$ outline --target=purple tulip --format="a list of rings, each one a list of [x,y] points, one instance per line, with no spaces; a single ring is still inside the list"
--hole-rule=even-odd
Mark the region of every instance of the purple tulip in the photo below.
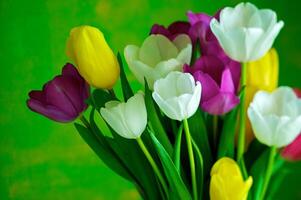
[[[239,85],[240,71],[240,66],[235,62],[226,62],[218,57],[216,56],[203,56],[197,60],[192,67],[184,65],[183,71],[189,73],[193,75],[195,80],[200,82],[202,86],[202,94],[201,98],[200,107],[206,112],[213,115],[222,115],[228,112],[238,105],[240,101],[238,97],[236,96]]]
[[[186,34],[188,35],[190,27],[190,24],[187,22],[177,21],[168,26],[168,28],[165,28],[164,26],[156,24],[153,25],[151,29],[150,34],[160,34],[165,36],[171,40],[174,40],[178,35],[182,34]]]
[[[210,20],[211,22],[212,18],[216,18],[219,21],[220,9],[213,17],[208,15],[204,13],[194,13],[190,11],[187,14],[191,27],[189,31],[189,34],[194,44],[195,45],[199,40],[201,54],[204,55],[211,55],[220,57],[221,59],[225,59],[230,62],[230,59],[224,52],[219,43],[217,39],[211,30],[210,25]]]
[[[79,74],[75,67],[72,64],[68,63],[62,68],[62,74],[57,76],[53,79],[45,84],[42,91],[32,91],[28,94],[30,98],[27,101],[27,106],[33,111],[43,115],[55,121],[62,122],[69,122],[75,120],[87,107],[85,100],[89,97],[90,93],[90,87],[85,81]]]

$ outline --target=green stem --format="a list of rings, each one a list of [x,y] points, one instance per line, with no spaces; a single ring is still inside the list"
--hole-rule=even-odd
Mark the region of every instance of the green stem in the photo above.
[[[193,152],[192,146],[191,137],[189,129],[189,127],[187,119],[184,119],[183,121],[187,144],[189,157],[190,164],[191,176],[192,185],[193,195],[193,199],[196,200],[197,200],[197,190],[196,177],[195,166],[195,162]]]
[[[218,128],[218,117],[219,116],[215,115],[213,117],[213,146],[215,150],[217,147],[217,142],[218,144],[217,140]]]
[[[179,128],[175,144],[174,157],[174,161],[176,168],[180,174],[180,162],[181,146],[181,141],[183,129],[183,124],[181,124],[180,128]]]
[[[265,196],[267,189],[268,189],[268,185],[272,175],[273,168],[275,157],[277,151],[276,147],[273,146],[270,148],[270,152],[267,166],[265,175],[264,180],[263,187],[261,195],[261,198],[259,199],[263,200]]]
[[[109,89],[108,91],[111,96],[116,99],[116,95],[113,89]]]
[[[153,169],[157,176],[161,184],[166,195],[168,196],[168,188],[166,183],[157,165],[153,159],[151,155],[144,144],[141,138],[140,137],[136,139],[136,140],[140,147],[143,152],[148,160]]]
[[[90,129],[90,124],[87,119],[86,119],[84,115],[81,115],[79,119],[80,119],[85,126],[89,129]]]
[[[239,113],[240,121],[240,126],[238,138],[238,143],[237,156],[237,160],[239,163],[243,156],[245,143],[245,121],[246,121],[245,117],[246,113],[245,106],[245,100],[246,94],[245,90],[243,90],[241,95],[240,104],[240,115]],[[247,65],[246,63],[242,63],[241,77],[241,81],[240,85],[242,89],[246,84],[247,72]]]

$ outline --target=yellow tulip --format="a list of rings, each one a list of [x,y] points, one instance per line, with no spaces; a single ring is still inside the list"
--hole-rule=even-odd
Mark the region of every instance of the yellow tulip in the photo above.
[[[255,94],[259,90],[272,91],[277,88],[278,84],[279,63],[277,51],[273,48],[268,51],[266,55],[257,61],[247,63],[247,79],[246,96],[246,100],[245,109],[247,109]],[[246,129],[246,140],[247,146],[254,139],[254,135],[249,121],[247,118]]]
[[[80,26],[72,29],[67,43],[67,48],[66,52],[68,57],[72,60],[77,67],[79,72],[84,79],[91,85],[97,88],[107,89],[111,89],[115,83],[118,79],[120,71],[118,62],[116,57],[111,49],[108,45],[104,37],[102,32],[98,29],[94,27],[88,26]]]
[[[252,185],[253,181],[252,177],[250,177],[245,181],[244,181],[239,167],[235,161],[229,158],[225,157],[218,160],[213,166],[211,170],[210,193],[210,200],[246,200],[250,189]]]

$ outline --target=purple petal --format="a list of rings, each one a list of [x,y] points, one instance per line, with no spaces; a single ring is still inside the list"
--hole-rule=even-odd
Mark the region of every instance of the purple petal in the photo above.
[[[163,26],[156,24],[154,24],[151,29],[150,34],[160,34],[166,36],[168,38],[170,37],[170,33],[168,29],[167,29]]]
[[[180,34],[188,34],[190,28],[190,24],[187,22],[179,21],[177,21],[175,22],[170,25],[169,25],[168,29],[171,34],[172,35],[176,35],[176,36]]]
[[[234,84],[232,78],[231,72],[229,68],[227,69],[225,69],[222,75],[221,82],[220,90],[221,92],[225,92],[234,93],[235,91]]]
[[[58,108],[64,112],[70,114],[68,115],[73,115],[81,111],[82,109],[82,104],[80,103],[82,99],[79,92],[80,88],[80,86],[79,82],[75,79],[74,78],[65,76],[65,77],[61,76],[57,76],[49,83],[45,89],[45,96],[48,104],[52,105]]]
[[[69,115],[63,112],[59,109],[51,105],[46,105],[39,101],[34,99],[30,99],[28,100],[27,101],[27,106],[33,111],[41,114],[51,119],[52,120],[65,123],[68,122],[72,121],[78,116],[76,115]]]
[[[219,87],[213,79],[208,74],[204,73],[201,71],[197,71],[197,72],[193,74],[195,80],[200,82],[202,86],[202,91],[201,102],[206,101],[207,101],[218,94],[219,92]]]
[[[212,17],[204,13],[193,13],[192,11],[188,11],[187,14],[190,24],[193,25],[199,22],[204,22],[208,24],[209,24],[212,18]]]
[[[200,71],[201,71],[210,75],[215,81],[218,85],[220,85],[221,77],[222,73],[225,68],[224,64],[218,57],[212,56],[202,56],[202,57],[198,59],[195,63],[193,67],[193,72]]]
[[[238,62],[234,61],[230,59],[230,61],[229,61],[227,66],[230,70],[232,75],[232,79],[234,84],[235,90],[235,94],[238,91],[240,82],[241,74],[241,64]]]
[[[206,112],[213,115],[222,115],[230,111],[236,106],[240,103],[239,98],[232,93],[224,93],[222,92],[207,101],[201,103],[201,108]]]

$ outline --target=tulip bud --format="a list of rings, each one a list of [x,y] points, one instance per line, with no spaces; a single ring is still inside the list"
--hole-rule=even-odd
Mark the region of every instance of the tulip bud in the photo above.
[[[90,91],[89,85],[85,81],[79,74],[76,69],[72,64],[68,63],[63,67],[61,75],[57,76],[52,80],[45,84],[42,91],[31,91],[29,94],[30,99],[27,102],[28,107],[33,111],[41,114],[52,120],[60,122],[70,122],[76,119],[82,112],[86,110],[87,106],[85,100],[89,97]]]
[[[133,139],[139,138],[145,129],[147,124],[147,113],[143,94],[137,92],[133,97],[129,98],[127,102],[112,101],[105,103],[105,108],[101,108],[100,112],[105,121],[111,126],[114,131],[124,138]]]
[[[68,57],[73,60],[79,71],[79,72],[89,84],[97,88],[107,89],[111,89],[115,83],[118,79],[120,71],[118,62],[116,57],[113,52],[108,45],[101,31],[94,27],[88,26],[79,26],[81,27],[76,27],[71,30],[69,39],[68,39],[66,52]]]
[[[187,73],[177,72],[170,72],[165,78],[157,80],[154,85],[154,91],[152,95],[155,101],[163,112],[170,118],[176,120],[181,121],[190,117],[195,113],[198,108],[201,97],[201,93],[202,89],[200,82],[195,83],[193,76]]]
[[[259,141],[268,146],[272,146],[280,148],[285,146],[291,143],[298,135],[301,131],[301,101],[296,95],[292,89],[288,87],[280,87],[271,93],[260,91],[256,93],[253,100],[248,109],[248,116],[250,120],[255,136]]]
[[[276,50],[272,47],[265,56],[260,59],[256,61],[247,63],[247,77],[246,98],[245,109],[247,109],[254,96],[257,91],[261,90],[265,90],[270,92],[277,88],[278,84],[279,64],[278,55]],[[253,139],[254,135],[249,120],[247,120],[246,127],[246,141],[248,145]]]
[[[225,157],[218,160],[213,166],[211,170],[210,193],[210,200],[223,200],[227,199],[236,200],[246,200],[253,181],[252,177],[249,177],[245,182],[242,176],[240,169],[236,162],[229,158]]]

